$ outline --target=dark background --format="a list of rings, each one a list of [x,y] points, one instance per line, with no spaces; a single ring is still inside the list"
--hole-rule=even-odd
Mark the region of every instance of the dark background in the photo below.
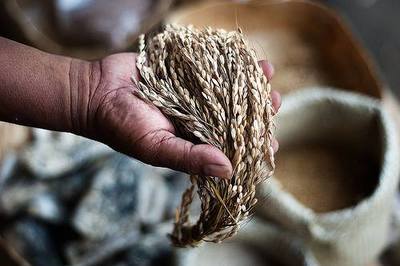
[[[400,96],[400,0],[326,0],[327,3],[338,10],[352,28],[355,33],[367,48],[379,67],[383,78],[399,98]]]

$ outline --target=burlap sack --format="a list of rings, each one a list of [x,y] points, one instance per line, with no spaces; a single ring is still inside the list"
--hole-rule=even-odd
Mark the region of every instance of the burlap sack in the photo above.
[[[277,119],[277,137],[280,142],[282,149],[290,145],[299,145],[313,141],[340,143],[346,145],[352,149],[375,155],[380,168],[379,173],[376,177],[376,184],[371,193],[352,206],[341,209],[317,213],[307,206],[303,204],[283,188],[277,178],[272,178],[263,185],[261,193],[265,196],[265,202],[261,204],[258,210],[260,214],[277,223],[304,240],[321,265],[333,265],[350,266],[365,265],[375,260],[384,248],[387,241],[392,209],[399,178],[399,156],[398,141],[394,123],[378,101],[368,97],[352,93],[332,90],[325,88],[321,89],[315,88],[300,91],[285,97]],[[279,162],[279,153],[276,158]],[[338,194],[337,197],[346,196]],[[327,189],[321,186],[321,190]]]

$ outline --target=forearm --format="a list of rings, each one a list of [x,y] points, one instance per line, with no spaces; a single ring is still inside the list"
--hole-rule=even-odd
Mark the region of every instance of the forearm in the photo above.
[[[87,108],[87,101],[89,89],[84,89],[89,86],[89,80],[91,76],[91,68],[89,62],[61,56],[52,55],[38,50],[0,37],[0,120],[25,125],[61,131],[78,132],[82,131],[85,117],[81,115],[83,109]]]

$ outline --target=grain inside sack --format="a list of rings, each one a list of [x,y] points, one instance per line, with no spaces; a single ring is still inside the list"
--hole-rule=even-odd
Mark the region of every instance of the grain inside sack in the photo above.
[[[272,148],[274,111],[272,106],[271,87],[258,64],[255,53],[246,42],[241,30],[235,31],[216,30],[209,28],[200,30],[190,26],[167,25],[164,31],[146,41],[144,36],[140,36],[140,53],[136,62],[140,73],[140,82],[133,79],[139,89],[137,93],[142,99],[158,107],[174,124],[180,135],[193,141],[199,141],[213,145],[223,151],[231,161],[234,170],[232,179],[224,180],[209,176],[191,176],[192,186],[183,194],[181,205],[177,211],[174,227],[171,237],[173,243],[178,246],[195,246],[202,241],[219,242],[234,235],[245,220],[249,218],[257,200],[255,196],[257,185],[271,175],[275,167]],[[189,220],[189,208],[192,202],[196,186],[201,203],[201,213],[197,222],[192,224]]]

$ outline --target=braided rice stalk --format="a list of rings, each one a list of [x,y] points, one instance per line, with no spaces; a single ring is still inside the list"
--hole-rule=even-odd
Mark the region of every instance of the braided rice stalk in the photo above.
[[[133,79],[139,89],[137,93],[142,99],[158,107],[165,115],[169,117],[181,134],[187,138],[213,145],[223,151],[231,161],[234,170],[232,180],[224,180],[209,176],[191,176],[192,185],[183,195],[180,207],[177,211],[173,232],[170,236],[176,246],[195,246],[202,241],[219,242],[234,235],[238,231],[241,224],[248,218],[257,201],[255,197],[256,186],[272,174],[275,166],[272,147],[274,114],[271,97],[271,87],[258,64],[255,53],[245,41],[241,31],[214,30],[209,27],[203,30],[175,25],[167,25],[163,32],[155,36],[145,44],[144,36],[140,36],[140,53],[137,59],[137,64],[141,77],[139,82]],[[192,202],[196,185],[201,204],[201,215],[194,225],[189,222],[189,208]]]

